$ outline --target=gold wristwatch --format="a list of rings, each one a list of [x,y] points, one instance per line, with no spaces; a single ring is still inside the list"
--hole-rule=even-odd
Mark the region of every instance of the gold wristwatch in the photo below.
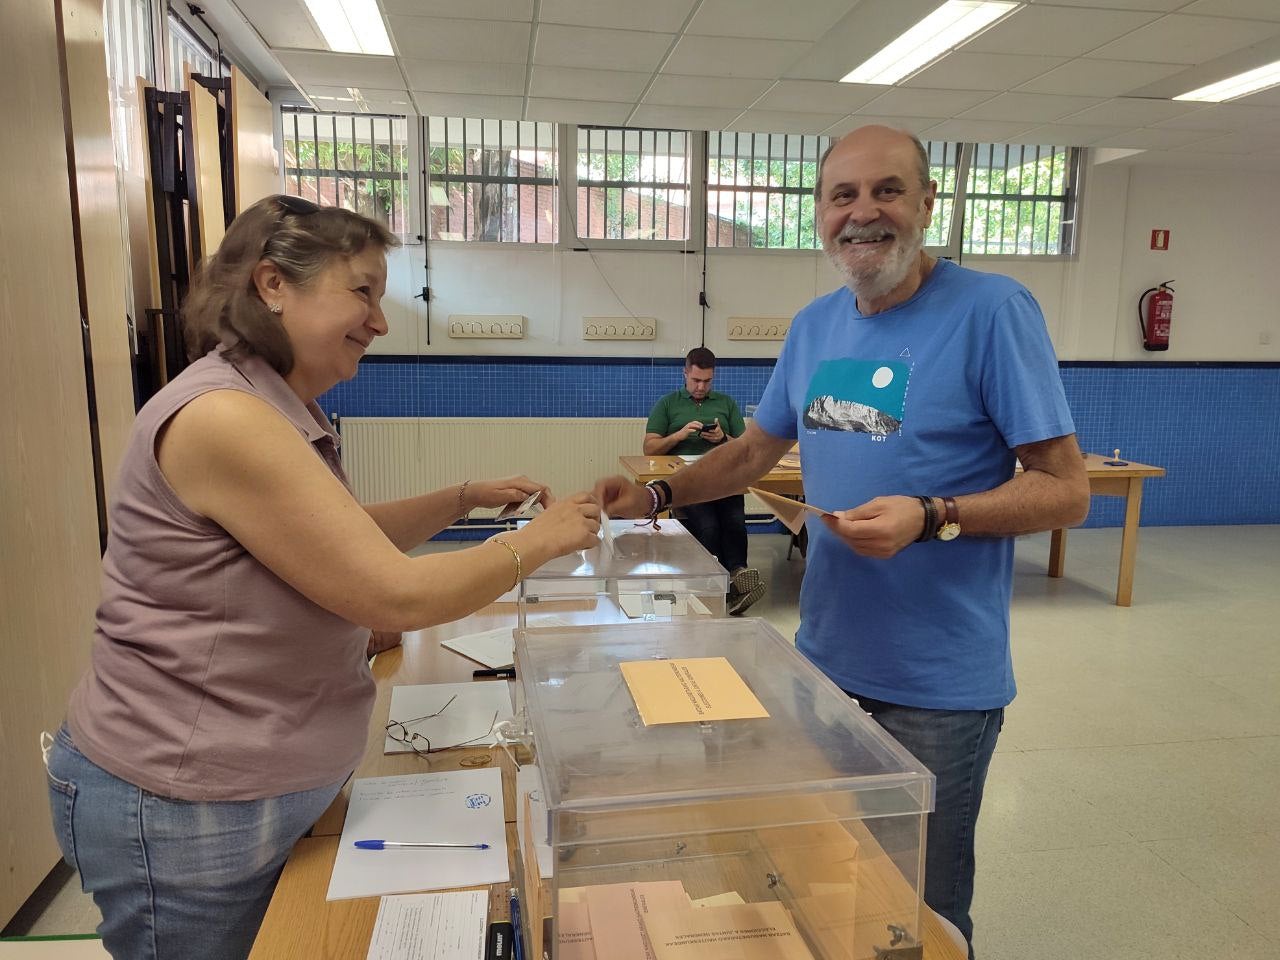
[[[955,499],[951,497],[942,497],[944,508],[944,518],[934,538],[943,541],[951,541],[958,537],[961,532],[958,509]]]

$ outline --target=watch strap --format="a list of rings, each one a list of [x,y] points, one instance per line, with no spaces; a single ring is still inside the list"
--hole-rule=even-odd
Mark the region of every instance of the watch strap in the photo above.
[[[959,524],[959,513],[957,504],[953,497],[943,497],[944,517],[943,524]]]
[[[925,542],[934,538],[939,527],[937,510],[930,496],[916,496],[924,510],[925,518],[921,533],[914,542],[920,543]]]

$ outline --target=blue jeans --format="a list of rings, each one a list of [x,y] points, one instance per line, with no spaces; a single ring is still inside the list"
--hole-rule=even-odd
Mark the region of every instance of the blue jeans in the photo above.
[[[49,793],[54,830],[65,861],[79,871],[83,890],[92,894],[104,918],[98,929],[105,947],[115,960],[239,960],[248,956],[285,860],[294,845],[331,803],[343,783],[256,801],[190,802],[156,796],[112,775],[85,758],[76,748],[65,727],[59,730],[47,758]]]
[[[927,828],[924,901],[934,910],[952,922],[969,941],[969,958],[973,960],[973,924],[970,916],[975,874],[974,835],[988,769],[1003,721],[1004,709],[969,711],[936,710],[901,706],[851,693],[874,720],[936,776],[935,810],[929,817]]]
[[[745,523],[744,495],[739,494],[703,503],[693,504],[674,508],[674,514],[689,531],[719,562],[730,573],[747,566],[747,535]]]

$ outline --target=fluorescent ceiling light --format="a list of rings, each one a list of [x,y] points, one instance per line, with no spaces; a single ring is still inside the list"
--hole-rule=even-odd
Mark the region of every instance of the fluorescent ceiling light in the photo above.
[[[1026,4],[1002,0],[950,0],[841,79],[841,83],[894,84],[937,60],[998,20],[1021,8]]]
[[[330,49],[336,52],[358,53],[391,56],[393,52],[383,19],[375,0],[305,0],[308,10]]]
[[[1175,100],[1185,100],[1207,102],[1221,102],[1234,99],[1275,86],[1280,85],[1280,60],[1269,64],[1171,98]]]

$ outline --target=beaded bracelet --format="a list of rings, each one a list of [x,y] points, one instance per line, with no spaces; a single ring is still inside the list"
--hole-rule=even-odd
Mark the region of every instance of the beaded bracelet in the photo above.
[[[522,561],[520,555],[512,545],[505,539],[501,537],[493,537],[487,542],[501,544],[511,553],[515,563],[515,578],[512,585],[512,589],[522,581]]]

